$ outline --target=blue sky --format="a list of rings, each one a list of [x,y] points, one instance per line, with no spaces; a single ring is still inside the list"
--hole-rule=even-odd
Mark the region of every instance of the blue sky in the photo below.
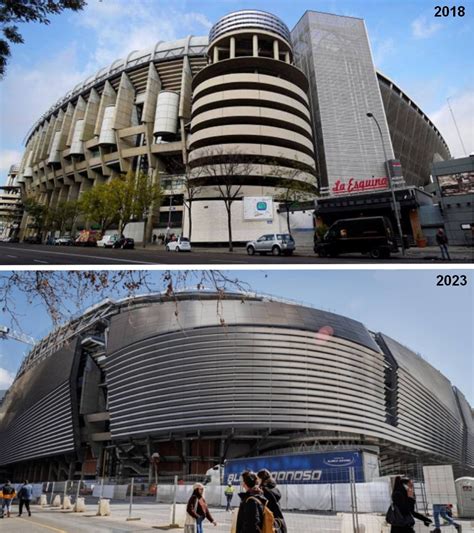
[[[437,270],[381,270],[309,271],[303,270],[281,271],[247,271],[229,271],[229,276],[249,283],[252,290],[298,300],[361,321],[370,330],[385,333],[420,354],[461,390],[474,407],[474,349],[473,316],[474,296],[472,271],[468,272],[469,284],[465,287],[436,287]],[[7,385],[18,368],[26,349],[25,345],[11,341],[0,341],[0,389]],[[22,298],[17,296],[17,311],[23,315],[24,332],[38,339],[47,334],[51,325],[42,307],[28,306]],[[152,275],[158,288],[162,274],[156,270]],[[6,319],[0,314],[0,323],[5,325]],[[101,299],[99,294],[97,300],[84,303],[89,305]]]
[[[376,66],[398,84],[432,119],[445,137],[454,156],[463,156],[462,151],[446,101],[449,96],[468,153],[474,152],[474,104],[472,36],[474,32],[474,4],[466,1],[466,16],[460,17],[434,18],[434,0],[278,0],[118,0],[89,0],[87,7],[80,13],[67,13],[54,17],[49,27],[30,23],[21,27],[26,44],[13,46],[6,77],[0,84],[0,123],[9,125],[0,129],[0,184],[4,181],[9,165],[21,159],[23,139],[31,125],[53,104],[70,89],[100,68],[127,54],[132,50],[147,48],[159,40],[173,40],[190,34],[204,35],[218,18],[230,11],[245,8],[254,8],[270,11],[280,16],[291,29],[307,9],[365,18]]]

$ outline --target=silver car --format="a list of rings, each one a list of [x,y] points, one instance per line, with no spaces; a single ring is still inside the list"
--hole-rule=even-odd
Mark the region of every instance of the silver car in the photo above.
[[[276,256],[283,254],[286,255],[292,255],[295,249],[295,242],[292,236],[289,234],[274,233],[276,234],[267,234],[262,236],[256,240],[248,242],[246,246],[247,252],[250,256],[256,253],[264,254],[269,253]]]

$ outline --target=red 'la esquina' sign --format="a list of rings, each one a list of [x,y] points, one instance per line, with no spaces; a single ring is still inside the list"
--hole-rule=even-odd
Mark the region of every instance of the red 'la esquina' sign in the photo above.
[[[377,190],[388,188],[389,184],[387,177],[376,177],[378,178],[362,179],[358,180],[354,178],[350,178],[347,183],[337,180],[332,188],[332,192],[335,194],[358,192]]]

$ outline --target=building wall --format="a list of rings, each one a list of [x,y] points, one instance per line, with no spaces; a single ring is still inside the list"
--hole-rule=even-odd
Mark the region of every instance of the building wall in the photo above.
[[[361,179],[386,176],[384,165],[385,158],[379,133],[373,121],[366,116],[367,111],[373,113],[381,127],[388,159],[393,159],[394,155],[364,21],[360,19],[307,11],[292,31],[292,38],[295,54],[295,62],[306,74],[310,83],[310,96],[321,180],[321,186],[329,187],[330,193],[338,179],[347,184],[350,178]]]
[[[431,121],[416,104],[391,81],[380,73],[377,73],[378,79],[395,156],[402,163],[402,172],[406,182],[410,185],[423,186],[427,185],[430,181],[431,165],[435,162],[450,159],[450,150],[440,133]]]
[[[150,438],[165,450],[171,440],[182,443],[184,455],[196,460],[184,437],[202,438],[213,450],[213,456],[219,457],[218,444],[231,432],[233,436],[229,454],[243,444],[238,432],[257,436],[269,430],[268,439],[275,433],[286,436],[285,446],[301,444],[301,435],[312,435],[323,442],[345,439],[379,446],[389,460],[399,460],[402,453],[413,462],[415,458],[455,463],[465,469],[474,468],[472,452],[473,432],[471,409],[461,394],[453,390],[448,380],[418,355],[383,334],[372,335],[361,323],[333,313],[255,296],[242,301],[242,296],[229,294],[223,301],[206,292],[169,298],[156,296],[127,300],[117,304],[107,302],[87,313],[88,330],[77,320],[71,327],[85,339],[94,332],[95,325],[91,317],[96,313],[99,328],[109,319],[105,357],[101,362],[107,387],[107,412],[93,413],[93,406],[81,411],[85,422],[80,439],[77,433],[79,394],[73,392],[75,383],[88,384],[78,371],[81,349],[75,349],[76,341],[61,349],[54,349],[55,335],[48,337],[44,349],[34,349],[6,396],[0,410],[0,464],[9,465],[36,458],[40,461],[54,455],[77,452],[92,444],[98,457],[101,446],[119,444],[133,439],[136,446]],[[182,460],[173,453],[168,468]],[[98,428],[97,423],[110,420],[110,426]],[[394,395],[387,394],[390,387],[397,389]],[[273,450],[282,444],[275,441]]]
[[[441,206],[443,214],[445,230],[450,244],[459,245],[467,245],[472,246],[474,242],[474,156],[460,158],[447,161],[434,163],[432,167],[434,182],[434,189],[435,195]],[[447,195],[443,193],[439,185],[439,179],[443,176],[452,176],[454,179],[461,174],[470,177],[471,187],[466,189],[466,192],[459,194]],[[470,225],[472,230],[463,230],[460,224]]]

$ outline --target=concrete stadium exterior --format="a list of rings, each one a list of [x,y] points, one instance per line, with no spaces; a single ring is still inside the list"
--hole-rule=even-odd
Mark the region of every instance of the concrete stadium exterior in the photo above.
[[[319,24],[323,33],[327,14],[307,12],[292,33],[278,17],[261,11],[246,10],[227,15],[214,25],[208,37],[190,37],[172,42],[158,42],[152,49],[131,52],[77,86],[54,105],[33,125],[26,137],[26,147],[17,180],[25,192],[52,206],[62,200],[75,200],[87,189],[130,170],[143,170],[159,180],[168,196],[151,224],[156,228],[188,228],[182,200],[187,193],[186,180],[195,189],[192,200],[193,242],[224,242],[228,239],[223,196],[235,194],[236,200],[232,206],[234,241],[246,241],[272,231],[284,231],[284,217],[279,217],[279,202],[284,190],[298,184],[312,199],[320,188],[331,192],[337,180],[369,180],[386,176],[386,164],[382,148],[365,114],[366,110],[356,97],[355,81],[362,87],[361,96],[371,94],[371,110],[380,117],[390,160],[399,159],[407,185],[428,184],[432,161],[449,159],[449,150],[437,129],[423,112],[390,79],[375,71],[363,20],[330,15],[340,26],[336,33],[361,42],[359,53],[351,55],[349,46],[335,58],[319,51],[324,61],[313,65],[309,59],[311,47],[317,46],[304,24]],[[264,217],[245,209],[246,199],[264,199],[269,213]],[[229,169],[224,162],[232,156],[237,156],[226,190],[218,192]],[[354,73],[361,71],[360,79],[338,79],[339,73],[349,71],[352,64]],[[23,232],[35,232],[24,216]],[[344,94],[332,93],[331,86],[338,86]]]
[[[160,455],[159,474],[204,474],[207,469],[229,458],[324,447],[378,449],[383,472],[399,471],[404,465],[416,463],[453,464],[458,475],[472,474],[474,467],[474,426],[471,408],[461,392],[420,356],[384,334],[370,332],[362,323],[339,315],[266,296],[227,293],[223,299],[213,292],[181,292],[174,297],[154,294],[117,301],[106,300],[41,340],[27,355],[0,408],[0,468],[11,477],[36,480],[71,479],[75,476],[144,476],[152,474],[151,455],[157,451]]]

